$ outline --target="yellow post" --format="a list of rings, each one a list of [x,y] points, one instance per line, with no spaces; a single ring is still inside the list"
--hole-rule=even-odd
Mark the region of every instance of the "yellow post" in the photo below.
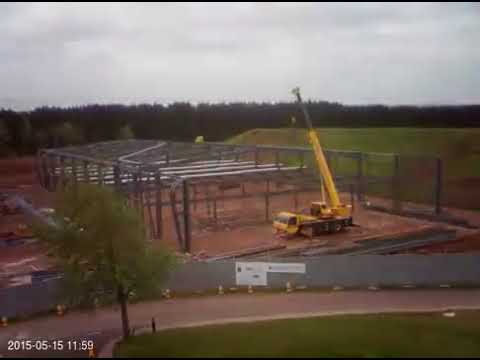
[[[58,317],[59,316],[63,316],[64,314],[64,308],[63,306],[59,304],[59,306],[58,304],[56,308],[57,312]]]
[[[168,289],[164,290],[164,297],[168,299],[171,297],[170,292],[170,291],[171,290]]]
[[[248,293],[251,294],[253,293],[253,289],[251,285],[249,285],[248,288]]]
[[[129,293],[128,296],[128,301],[131,302],[129,303],[134,302],[136,295],[137,294],[133,291]]]
[[[223,286],[221,285],[219,285],[218,289],[218,293],[219,295],[223,295],[224,293]]]
[[[286,285],[286,292],[288,293],[292,292],[292,287],[290,282],[287,282]]]
[[[1,318],[2,326],[5,327],[8,325],[8,318],[4,316]]]

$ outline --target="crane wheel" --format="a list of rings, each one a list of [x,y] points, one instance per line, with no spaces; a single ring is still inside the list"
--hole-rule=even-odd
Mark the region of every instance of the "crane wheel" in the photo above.
[[[310,228],[306,229],[305,234],[308,238],[312,239],[315,235],[316,233],[314,228],[312,227],[308,227]]]
[[[342,224],[340,223],[335,223],[334,226],[334,231],[332,232],[338,232],[342,230]]]

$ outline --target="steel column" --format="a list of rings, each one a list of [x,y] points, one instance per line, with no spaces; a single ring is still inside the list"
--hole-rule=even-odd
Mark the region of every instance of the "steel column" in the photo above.
[[[442,159],[438,158],[436,160],[436,172],[435,189],[434,198],[435,208],[435,212],[437,215],[442,213],[441,204],[441,199],[443,183],[443,164]]]
[[[358,154],[357,163],[357,200],[361,202],[362,201],[364,201],[363,186],[364,177],[363,174],[363,153],[359,152]]]
[[[160,174],[157,172],[155,175],[155,180],[157,189],[156,190],[156,235],[158,239],[162,239],[163,237],[163,220],[162,207],[163,209],[162,202],[162,185],[160,177]]]
[[[190,253],[191,249],[191,225],[190,212],[189,189],[189,185],[188,180],[183,180],[183,207],[184,229],[184,252]]]
[[[269,196],[270,186],[270,182],[267,178],[266,182],[266,186],[265,201],[265,218],[266,222],[268,222],[270,217],[269,215],[270,209]]]
[[[401,211],[401,194],[400,171],[400,158],[398,154],[394,154],[394,173],[392,179],[392,207],[394,211]]]

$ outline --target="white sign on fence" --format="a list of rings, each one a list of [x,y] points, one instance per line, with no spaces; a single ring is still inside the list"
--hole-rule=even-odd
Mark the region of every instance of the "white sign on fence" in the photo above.
[[[236,262],[236,284],[239,285],[265,286],[267,285],[267,279],[265,263],[259,262]]]
[[[302,263],[266,263],[267,268],[266,270],[267,272],[282,273],[302,273],[302,274],[306,273],[306,265]]]
[[[278,273],[297,273],[302,274],[306,273],[306,265],[302,263],[275,263],[253,262],[236,262],[236,284],[238,285],[267,286],[267,272]]]

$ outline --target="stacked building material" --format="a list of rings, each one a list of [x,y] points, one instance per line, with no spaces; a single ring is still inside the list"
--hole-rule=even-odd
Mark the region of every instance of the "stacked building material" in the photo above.
[[[265,246],[262,246],[235,251],[221,254],[214,257],[209,258],[205,261],[209,262],[236,258],[240,258],[249,257],[252,255],[260,254],[264,255],[269,252],[284,249],[286,248],[286,245],[269,245]]]
[[[456,238],[456,230],[449,229],[441,227],[436,227],[432,226],[420,230],[404,232],[395,234],[386,235],[382,237],[376,237],[372,239],[368,239],[357,241],[357,246],[340,250],[334,249],[328,252],[328,254],[346,254],[353,255],[376,254],[382,255],[391,254],[408,249],[412,249],[435,243],[440,243],[453,240]],[[314,254],[310,253],[310,255],[317,255],[319,254]]]

